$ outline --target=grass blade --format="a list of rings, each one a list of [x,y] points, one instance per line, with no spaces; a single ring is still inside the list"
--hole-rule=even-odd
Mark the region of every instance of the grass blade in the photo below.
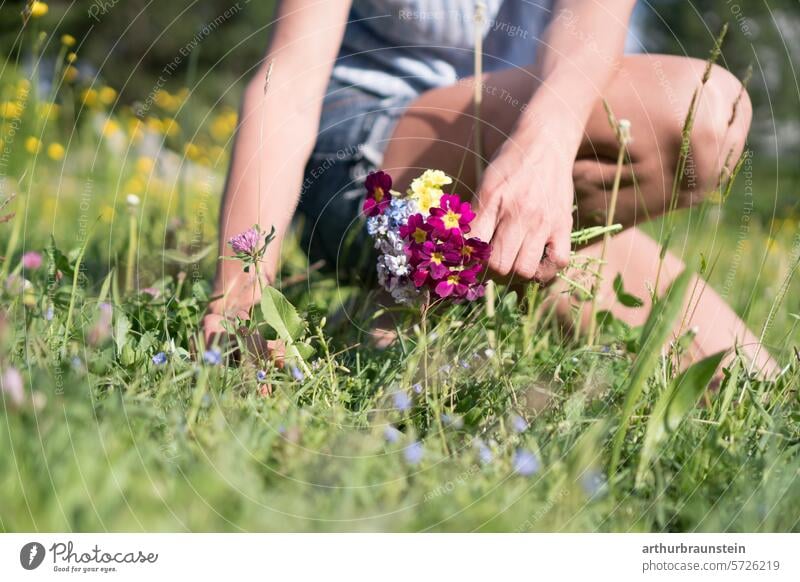
[[[682,420],[695,406],[696,402],[707,388],[726,351],[721,351],[696,363],[684,371],[671,382],[669,387],[664,391],[652,411],[647,427],[636,477],[636,486],[639,486],[652,460],[659,444],[671,433],[675,431]]]
[[[615,475],[619,462],[623,441],[630,423],[631,416],[638,402],[646,382],[655,367],[657,359],[663,346],[667,340],[682,307],[689,283],[694,273],[694,269],[687,267],[670,286],[663,297],[654,304],[642,332],[641,347],[638,354],[626,388],[626,397],[623,407],[620,423],[614,438],[612,446],[611,462],[609,470],[609,480]]]

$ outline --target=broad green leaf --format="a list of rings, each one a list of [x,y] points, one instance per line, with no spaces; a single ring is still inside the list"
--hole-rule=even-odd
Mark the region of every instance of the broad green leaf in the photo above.
[[[695,406],[697,401],[707,388],[726,351],[721,351],[696,363],[674,378],[667,389],[662,393],[651,414],[647,427],[636,478],[636,484],[639,485],[655,454],[658,446],[665,439],[667,435],[675,431],[684,418]]]
[[[298,339],[303,331],[304,327],[303,322],[293,305],[288,301],[282,293],[273,287],[265,287],[262,294],[260,307],[264,322],[274,329],[282,340],[288,343]]]
[[[296,342],[303,332],[304,328],[303,322],[296,310],[280,291],[272,287],[264,287],[260,304],[262,317],[265,323],[274,329],[280,339],[286,343],[286,356],[289,361],[294,360],[302,368],[308,377],[312,374]]]
[[[655,368],[656,362],[682,308],[687,289],[695,270],[688,267],[674,280],[662,298],[653,304],[651,311],[642,331],[641,348],[638,353],[625,390],[626,396],[619,425],[613,441],[609,477],[613,478],[618,466],[622,445],[630,423],[630,419],[637,405],[647,380]]]
[[[619,272],[613,281],[613,287],[618,300],[623,306],[634,308],[642,307],[644,303],[641,299],[631,294],[627,293],[624,289],[622,276]]]

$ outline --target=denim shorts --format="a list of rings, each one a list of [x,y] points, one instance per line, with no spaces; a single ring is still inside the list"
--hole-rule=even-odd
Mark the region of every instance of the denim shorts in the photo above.
[[[332,80],[324,100],[317,142],[306,166],[298,211],[303,219],[301,243],[311,262],[325,260],[324,269],[345,277],[354,275],[362,276],[374,269],[374,253],[361,212],[365,193],[364,181],[368,173],[381,167],[384,152],[396,124],[412,100],[409,96],[380,97],[356,87],[342,85]]]

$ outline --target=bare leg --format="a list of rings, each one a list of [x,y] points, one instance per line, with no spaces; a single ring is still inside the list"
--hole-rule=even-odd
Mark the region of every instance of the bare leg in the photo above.
[[[694,91],[699,85],[706,63],[692,59],[658,55],[625,57],[621,70],[604,96],[618,118],[628,118],[632,123],[634,141],[630,148],[630,163],[625,166],[615,220],[627,227],[663,213],[668,207],[681,139],[681,129]],[[434,90],[422,95],[402,117],[387,147],[383,167],[393,175],[399,188],[403,188],[426,167],[441,168],[457,179],[456,191],[474,194],[477,189],[474,167],[472,96],[475,79],[467,79],[455,86]],[[714,187],[726,161],[740,156],[749,127],[751,111],[746,93],[740,96],[741,84],[728,72],[716,66],[702,94],[691,141],[691,159],[679,192],[678,205],[684,207],[697,202]],[[615,168],[617,143],[598,95],[598,104],[591,118],[573,170],[577,207],[575,224],[578,228],[604,222],[610,182]],[[522,107],[536,89],[538,83],[531,69],[518,69],[485,75],[483,82],[484,100],[481,150],[487,162],[511,134]],[[609,251],[602,307],[611,309],[619,318],[635,326],[647,313],[646,308],[631,311],[616,305],[608,291],[614,272],[623,272],[627,287],[644,290],[655,281],[654,265],[658,262],[657,245],[635,228],[614,243]],[[698,356],[756,340],[719,296],[702,284],[701,304],[683,326],[700,327],[695,346]],[[670,255],[661,281],[666,287],[680,270],[681,261]],[[715,314],[714,323],[722,316],[730,325],[711,325],[705,314]],[[597,247],[589,247],[586,254],[598,253]]]

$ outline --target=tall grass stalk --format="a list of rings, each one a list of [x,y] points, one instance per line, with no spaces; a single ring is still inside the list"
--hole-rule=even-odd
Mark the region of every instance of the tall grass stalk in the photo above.
[[[681,144],[668,207],[666,214],[666,236],[660,237],[661,248],[653,291],[653,299],[655,299],[659,285],[665,256],[675,229],[675,211],[677,207],[682,183],[685,176],[687,162],[691,152],[691,136],[700,98],[707,83],[710,78],[713,67],[721,55],[721,48],[728,31],[728,23],[725,23],[715,41],[708,59],[706,63],[706,67],[700,85],[693,93],[688,113],[685,119],[681,134]]]
[[[608,104],[604,102],[609,118],[618,140],[619,146],[614,180],[608,209],[606,215],[606,228],[610,229],[614,223],[616,209],[627,147],[631,139],[630,121],[623,119],[616,122]],[[606,231],[603,237],[598,272],[592,289],[589,327],[587,337],[587,346],[593,346],[596,338],[597,326],[597,301],[599,289],[602,281],[602,271],[611,237],[611,231]],[[580,327],[580,320],[577,326]]]

